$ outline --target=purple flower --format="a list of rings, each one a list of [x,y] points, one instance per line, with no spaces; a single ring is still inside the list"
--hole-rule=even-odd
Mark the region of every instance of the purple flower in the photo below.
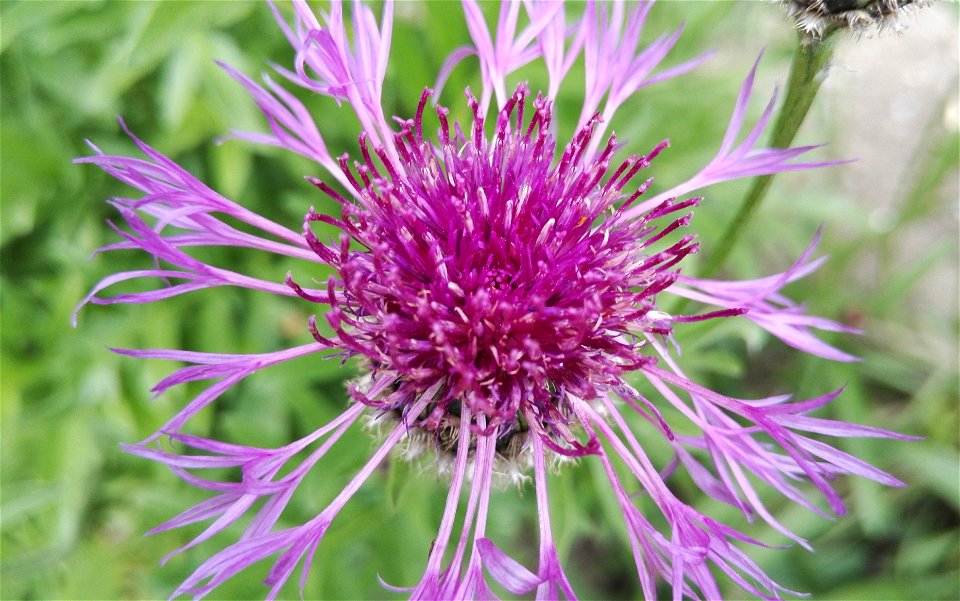
[[[673,329],[686,322],[744,316],[793,347],[831,360],[855,359],[814,337],[812,329],[850,331],[836,322],[810,316],[779,292],[784,285],[817,269],[811,248],[785,273],[747,282],[704,281],[680,275],[679,264],[699,246],[686,230],[699,199],[682,196],[718,182],[829,164],[794,162],[811,148],[757,148],[774,101],[739,143],[756,64],[744,83],[716,157],[689,179],[648,200],[644,173],[668,142],[656,143],[648,153],[615,158],[621,145],[603,130],[620,104],[640,89],[695,68],[701,59],[657,71],[681,30],[641,47],[638,42],[650,5],[587,3],[581,15],[569,19],[561,3],[534,0],[524,4],[530,23],[518,31],[520,3],[504,4],[492,35],[475,1],[463,1],[472,44],[454,52],[438,74],[441,85],[460,60],[475,55],[483,74],[479,97],[465,91],[472,122],[456,124],[425,90],[411,119],[386,120],[380,96],[389,54],[393,7],[388,1],[379,24],[370,8],[355,5],[350,29],[338,1],[319,17],[300,0],[292,26],[273,8],[297,56],[293,70],[276,68],[288,81],[351,106],[362,126],[357,157],[333,157],[312,117],[296,97],[268,78],[263,85],[223,65],[250,93],[268,121],[270,134],[234,133],[237,138],[278,146],[315,160],[327,174],[308,181],[343,207],[337,217],[307,210],[300,232],[269,220],[216,193],[130,132],[145,159],[95,153],[85,159],[143,194],[111,200],[128,226],[115,229],[122,240],[100,250],[141,249],[154,258],[153,268],[115,274],[98,283],[81,304],[148,303],[204,288],[235,286],[301,299],[317,313],[305,326],[315,340],[300,347],[252,355],[163,350],[117,350],[134,357],[190,363],[156,384],[156,393],[195,380],[213,383],[153,435],[127,451],[165,464],[182,479],[211,493],[210,498],[155,528],[155,532],[207,521],[208,527],[177,553],[208,539],[248,513],[253,517],[238,541],[206,560],[173,594],[202,596],[254,562],[276,555],[267,582],[273,599],[302,561],[301,590],[315,551],[340,510],[391,452],[432,457],[451,481],[446,506],[420,582],[399,590],[419,599],[489,598],[488,576],[514,595],[536,590],[538,600],[576,597],[556,554],[548,508],[547,469],[570,458],[600,461],[624,517],[644,596],[655,598],[657,577],[671,584],[675,595],[718,599],[718,570],[753,596],[776,598],[783,592],[740,547],[760,543],[699,512],[675,496],[665,479],[681,465],[704,492],[806,546],[764,507],[755,484],[760,482],[814,512],[823,513],[798,483],[808,479],[839,515],[845,506],[829,482],[847,472],[899,487],[899,480],[809,435],[907,438],[878,429],[808,416],[840,393],[799,401],[783,396],[748,401],[725,396],[688,380],[677,361]],[[358,360],[364,375],[348,385],[352,402],[342,415],[306,437],[279,448],[255,448],[186,434],[187,421],[231,387],[262,368],[312,354]],[[277,529],[284,508],[307,473],[364,416],[382,430],[379,449],[325,509],[301,526]],[[532,571],[511,558],[486,536],[491,487],[498,478],[524,481],[532,470],[539,516],[540,561]],[[309,271],[267,281],[203,262],[189,251],[206,246],[246,247],[323,264],[334,274],[317,287]],[[586,67],[584,103],[576,131],[560,134],[553,122],[553,101],[572,63],[582,54]],[[658,430],[676,455],[671,465],[655,466],[624,416],[634,411]],[[550,78],[547,93],[534,93],[523,83],[508,91],[507,77],[533,60],[543,60]],[[671,315],[659,309],[661,293],[681,296],[709,307],[691,315]],[[129,279],[160,282],[147,291],[101,296],[105,289]],[[662,516],[652,521],[639,511],[634,497],[642,490]],[[224,481],[203,476],[209,468],[239,468],[239,480]],[[322,240],[311,228],[316,221],[335,226],[340,236]],[[681,435],[660,411],[669,406],[686,419]],[[164,436],[190,450],[179,455],[156,444]],[[644,380],[659,394],[651,399],[633,384]]]

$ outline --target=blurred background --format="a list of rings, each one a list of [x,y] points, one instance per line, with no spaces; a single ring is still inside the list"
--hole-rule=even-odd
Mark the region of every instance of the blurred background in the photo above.
[[[308,341],[306,303],[225,289],[210,290],[148,306],[87,307],[71,329],[70,312],[90,287],[107,274],[150,263],[136,253],[89,254],[115,238],[104,221],[114,216],[104,199],[130,192],[92,166],[72,165],[88,138],[108,152],[135,153],[116,121],[121,114],[134,132],[217,190],[279,223],[297,229],[308,206],[326,206],[322,196],[301,178],[321,171],[304,159],[242,142],[212,143],[232,129],[262,132],[266,127],[244,91],[212,62],[217,58],[253,76],[269,70],[268,61],[289,65],[293,55],[264,4],[253,2],[4,2],[0,6],[0,133],[0,253],[2,517],[0,596],[5,599],[163,599],[205,558],[229,542],[232,532],[159,566],[160,558],[198,533],[199,528],[144,537],[142,533],[204,498],[162,467],[120,452],[120,443],[142,440],[202,388],[189,386],[152,400],[148,388],[176,366],[118,357],[108,347],[265,352]],[[855,478],[838,482],[850,515],[830,522],[772,496],[768,505],[786,525],[813,542],[816,552],[749,549],[775,581],[819,599],[959,599],[960,595],[958,420],[958,7],[941,3],[920,12],[902,35],[841,39],[825,85],[796,141],[829,144],[815,153],[816,160],[859,158],[853,165],[781,176],[724,270],[728,277],[751,277],[783,270],[800,254],[821,223],[826,229],[818,252],[832,256],[826,267],[788,289],[793,298],[807,300],[811,312],[857,325],[864,335],[827,338],[864,361],[841,365],[802,355],[735,319],[713,328],[692,326],[679,333],[687,372],[727,395],[821,394],[845,384],[845,393],[819,415],[925,436],[921,443],[850,439],[838,445],[908,482],[909,488],[892,490]],[[686,30],[666,66],[716,48],[718,54],[692,74],[642,91],[622,108],[612,126],[631,151],[645,151],[667,137],[672,147],[651,168],[660,190],[694,173],[716,152],[743,77],[762,48],[766,49],[750,114],[757,116],[776,83],[785,83],[797,35],[774,3],[663,2],[652,10],[644,41],[686,22]],[[394,461],[380,470],[342,513],[319,548],[305,598],[394,598],[376,580],[411,586],[421,574],[448,486],[427,467]],[[305,360],[252,376],[201,416],[195,431],[235,442],[277,446],[316,428],[346,406],[342,381],[355,368]],[[633,599],[641,594],[618,511],[595,461],[566,467],[550,481],[558,543],[575,588],[584,599]],[[422,87],[431,85],[446,53],[469,40],[457,3],[400,3],[384,100],[386,114],[412,115]],[[290,525],[310,518],[348,481],[376,445],[367,432],[355,431],[344,440],[288,511]],[[528,566],[535,566],[537,541],[533,490],[496,492],[489,536]],[[693,223],[707,256],[746,190],[743,182],[711,188]],[[304,94],[332,153],[354,152],[359,128],[347,109]],[[745,525],[735,511],[697,498],[688,479],[671,483],[690,503],[772,545],[788,542],[763,526]],[[237,270],[280,281],[289,267],[278,259],[229,250],[215,258]],[[568,134],[578,115],[583,68],[578,63],[558,104],[559,132]],[[212,598],[260,598],[266,563],[229,581]],[[447,85],[441,100],[463,119],[462,89],[478,82],[478,65],[467,60]],[[524,73],[536,90],[544,73]]]

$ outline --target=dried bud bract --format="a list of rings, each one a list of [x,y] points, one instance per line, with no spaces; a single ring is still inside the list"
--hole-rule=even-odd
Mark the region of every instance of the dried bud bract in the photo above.
[[[899,32],[905,29],[904,16],[930,4],[930,0],[781,0],[781,4],[795,21],[797,26],[805,35],[808,41],[818,40],[838,30],[848,30],[858,35],[868,35],[890,31]]]

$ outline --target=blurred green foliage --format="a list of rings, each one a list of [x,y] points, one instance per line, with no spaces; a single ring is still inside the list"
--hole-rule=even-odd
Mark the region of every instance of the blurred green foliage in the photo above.
[[[113,215],[103,199],[129,192],[94,168],[70,163],[87,152],[85,137],[107,151],[134,152],[115,120],[120,114],[135,133],[218,190],[278,222],[297,228],[307,207],[325,202],[301,177],[320,169],[299,157],[234,141],[210,144],[233,129],[256,131],[265,127],[243,90],[213,63],[218,58],[253,76],[268,69],[267,60],[289,65],[291,53],[265,6],[255,2],[5,2],[0,6],[2,276],[2,441],[2,599],[163,598],[231,533],[158,566],[164,554],[188,541],[198,530],[143,537],[142,533],[204,497],[158,466],[122,453],[118,443],[142,440],[201,388],[191,386],[151,400],[148,388],[175,366],[117,357],[106,347],[161,347],[230,352],[264,352],[307,341],[305,304],[230,290],[211,290],[149,306],[88,307],[72,330],[70,313],[92,284],[109,273],[147,264],[145,257],[123,252],[87,260],[92,250],[115,239],[104,221]],[[729,267],[729,275],[752,276],[784,268],[801,251],[820,222],[828,224],[821,251],[833,255],[827,267],[790,290],[819,314],[855,321],[867,331],[863,337],[830,338],[865,360],[848,366],[802,356],[743,324],[692,325],[681,334],[688,372],[730,395],[766,395],[790,390],[810,396],[846,384],[845,393],[823,415],[926,436],[924,442],[844,441],[839,445],[908,481],[908,489],[891,490],[854,478],[838,483],[852,514],[834,524],[772,497],[770,508],[818,550],[750,550],[777,581],[820,599],[958,599],[958,435],[957,316],[952,303],[922,303],[939,292],[927,273],[956,257],[956,240],[932,241],[895,265],[884,260],[906,248],[900,232],[942,215],[942,194],[958,176],[955,131],[932,127],[928,153],[920,153],[897,226],[880,232],[870,226],[864,201],[841,188],[836,171],[782,176]],[[687,30],[669,62],[676,63],[717,46],[714,66],[643,92],[623,108],[612,126],[640,152],[669,135],[673,147],[653,167],[659,182],[677,182],[708,160],[718,145],[740,81],[761,46],[769,48],[761,72],[783,82],[794,37],[773,7],[702,3],[666,3],[653,10],[649,29],[658,33],[686,18]],[[320,547],[305,593],[306,598],[372,598],[389,596],[376,580],[411,585],[422,569],[444,501],[446,484],[424,468],[394,462],[382,468],[344,511]],[[346,406],[342,380],[352,368],[303,360],[252,377],[202,416],[198,431],[238,442],[278,445],[313,430]],[[551,479],[554,523],[575,587],[586,598],[635,598],[640,594],[619,515],[595,462],[584,461]],[[468,38],[457,3],[399,4],[384,105],[388,113],[409,115],[447,53]],[[287,519],[295,524],[315,514],[361,466],[375,444],[366,431],[352,432],[295,499]],[[489,535],[531,566],[537,557],[534,497],[529,489],[496,492]],[[331,149],[353,151],[358,128],[348,109],[304,94]],[[707,247],[718,237],[744,185],[732,183],[710,191],[693,224]],[[225,251],[220,258],[239,270],[279,280],[290,266],[272,258]],[[216,592],[214,598],[258,598],[267,564],[236,577]],[[465,112],[459,91],[478,76],[469,60],[448,83],[441,100],[462,117]],[[577,84],[558,100],[559,131],[567,132],[578,115]],[[829,140],[836,124],[826,120],[801,131],[801,142]],[[766,24],[746,49],[733,41],[753,22]],[[679,494],[706,508],[687,478],[673,480]],[[857,276],[865,260],[879,257],[872,284]],[[746,531],[772,544],[784,543],[767,529],[751,524]],[[731,508],[710,507],[715,518],[742,523]],[[524,74],[535,88],[545,75],[532,69]],[[757,114],[767,90],[761,88],[751,110]],[[922,311],[907,305],[906,298],[920,299]]]

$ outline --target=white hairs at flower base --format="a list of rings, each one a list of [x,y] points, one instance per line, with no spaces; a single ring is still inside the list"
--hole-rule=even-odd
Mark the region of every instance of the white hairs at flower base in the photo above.
[[[393,5],[387,1],[379,22],[371,9],[356,3],[348,24],[339,1],[320,14],[298,0],[292,25],[274,8],[277,22],[297,53],[293,70],[277,69],[290,82],[349,105],[361,121],[358,158],[333,157],[314,119],[296,97],[268,78],[263,86],[228,66],[223,67],[250,93],[268,121],[270,133],[238,133],[237,138],[276,146],[313,159],[324,174],[307,180],[343,208],[338,216],[307,210],[300,231],[261,216],[220,195],[130,133],[145,159],[96,153],[78,162],[95,164],[142,194],[112,200],[128,227],[115,229],[122,239],[103,250],[140,249],[155,261],[154,267],[114,274],[97,284],[82,304],[149,303],[205,288],[235,286],[293,298],[311,308],[329,327],[324,337],[314,317],[304,327],[314,338],[303,346],[252,355],[166,350],[119,350],[133,357],[187,362],[155,387],[156,393],[188,382],[209,380],[213,383],[150,437],[127,451],[168,465],[177,476],[211,493],[210,498],[159,526],[153,532],[210,522],[181,552],[213,537],[246,514],[253,515],[239,539],[201,564],[173,594],[202,596],[253,563],[277,555],[266,581],[273,599],[302,561],[301,591],[315,551],[340,510],[403,440],[409,452],[435,454],[450,480],[449,494],[420,581],[390,588],[416,599],[475,599],[493,595],[487,576],[514,595],[534,591],[539,600],[576,597],[557,555],[549,513],[546,470],[558,457],[600,462],[623,517],[644,596],[653,599],[659,577],[673,588],[675,597],[719,598],[718,573],[757,597],[776,598],[783,592],[739,546],[759,543],[699,512],[677,497],[665,481],[668,471],[684,468],[705,494],[734,507],[806,547],[760,501],[758,482],[816,513],[823,513],[797,482],[809,479],[837,515],[845,506],[829,481],[847,472],[899,487],[897,479],[809,435],[905,438],[879,429],[807,416],[840,393],[794,402],[787,395],[751,400],[730,398],[688,380],[673,353],[673,328],[708,319],[748,319],[794,348],[828,359],[849,362],[853,357],[815,338],[810,329],[851,331],[833,321],[807,315],[779,290],[819,267],[812,246],[785,272],[748,282],[711,281],[681,276],[679,266],[699,245],[687,229],[700,198],[684,196],[719,182],[830,164],[795,162],[812,147],[776,149],[757,147],[774,102],[739,142],[756,68],[750,69],[715,157],[690,178],[647,200],[648,181],[637,179],[669,144],[655,141],[648,153],[616,158],[620,143],[603,132],[617,108],[640,89],[693,69],[702,59],[660,69],[681,30],[638,44],[651,4],[589,3],[573,18],[560,2],[524,2],[530,24],[520,28],[520,3],[504,4],[492,32],[474,0],[462,3],[472,43],[454,52],[438,76],[441,83],[463,58],[476,57],[483,75],[478,98],[466,91],[472,122],[452,124],[447,108],[431,105],[432,90],[409,100],[413,119],[387,120],[380,98],[390,51]],[[184,428],[196,414],[254,371],[307,355],[358,359],[366,374],[348,386],[351,402],[339,418],[280,448],[261,448],[189,435]],[[380,425],[380,447],[328,506],[304,524],[280,527],[282,513],[302,480],[362,416]],[[486,534],[494,474],[505,466],[522,482],[531,471],[539,517],[539,562],[529,569],[508,556]],[[326,265],[335,273],[319,287],[305,287],[310,270],[266,281],[202,261],[190,253],[198,247],[246,247]],[[587,71],[580,121],[573,131],[553,133],[553,104],[571,66],[582,55]],[[662,474],[624,417],[633,411],[655,426],[676,458]],[[549,75],[549,88],[536,92],[507,81],[516,68],[541,59]],[[673,316],[659,309],[662,294],[687,298],[707,308]],[[160,283],[149,290],[101,297],[104,290],[129,279]],[[211,468],[238,468],[243,477],[231,482],[203,476]],[[662,516],[651,521],[634,502],[642,491]],[[311,227],[319,221],[341,232],[322,240]],[[663,416],[669,406],[686,421],[680,430]],[[629,382],[644,379],[658,395],[644,395]],[[157,443],[171,439],[189,451],[176,454]]]

